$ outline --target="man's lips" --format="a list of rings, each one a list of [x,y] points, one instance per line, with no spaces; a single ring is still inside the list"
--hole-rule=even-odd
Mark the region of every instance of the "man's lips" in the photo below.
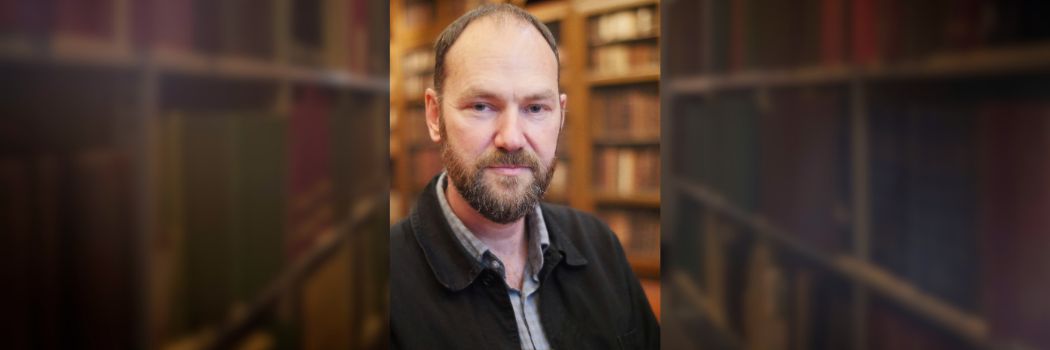
[[[528,166],[524,165],[494,165],[486,167],[486,168],[498,174],[510,175],[514,175],[526,172],[531,170]]]

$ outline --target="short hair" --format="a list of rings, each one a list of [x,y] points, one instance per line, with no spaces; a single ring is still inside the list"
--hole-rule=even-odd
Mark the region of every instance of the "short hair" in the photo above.
[[[445,70],[445,57],[448,51],[471,22],[475,20],[495,15],[505,18],[518,19],[530,24],[538,30],[549,45],[558,63],[558,75],[560,80],[560,58],[555,38],[546,25],[522,8],[509,4],[486,4],[478,7],[466,13],[451,23],[440,33],[434,46],[435,56],[434,79],[434,88],[440,97],[446,75]]]

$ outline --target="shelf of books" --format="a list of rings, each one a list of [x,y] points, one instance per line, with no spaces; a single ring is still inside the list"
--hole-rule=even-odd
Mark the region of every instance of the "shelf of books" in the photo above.
[[[1047,127],[1050,29],[1035,14],[1048,8],[1033,2],[981,1],[908,3],[894,0],[817,0],[791,4],[774,1],[709,0],[677,3],[664,8],[667,48],[664,87],[669,102],[664,141],[670,144],[666,203],[666,273],[676,276],[668,294],[685,301],[720,326],[722,332],[737,343],[756,348],[843,348],[866,349],[925,348],[975,349],[1008,345],[1029,348],[1050,347],[1050,338],[1034,329],[1050,327],[1050,318],[1028,312],[1048,305],[1036,295],[1050,292],[1045,273],[1026,268],[1049,265],[1046,255],[1024,248],[1048,242],[1042,233],[1050,224],[1036,212],[1050,202],[1045,181],[1035,179],[1050,170],[1045,137],[1035,136]]]
[[[610,2],[581,2],[578,7],[586,27],[585,49],[587,62],[585,71],[590,131],[589,153],[581,155],[590,158],[589,183],[593,183],[590,207],[617,233],[637,274],[646,283],[658,284],[660,273],[660,152],[659,53],[660,27],[658,1],[614,1]]]
[[[354,209],[356,202],[386,182],[357,175],[360,168],[382,168],[385,138],[387,99],[387,22],[369,19],[388,17],[386,4],[362,0],[162,1],[147,0],[47,1],[5,1],[0,19],[0,75],[4,76],[0,130],[0,202],[4,203],[0,231],[15,233],[3,245],[14,257],[12,281],[30,281],[1,303],[35,317],[33,322],[19,322],[7,342],[18,348],[44,347],[153,348],[183,345],[202,348],[222,335],[220,326],[254,304],[284,271],[326,240]],[[357,347],[386,338],[359,330],[361,322],[382,322],[380,294],[358,293],[325,296],[371,310],[366,319],[335,325],[322,321],[332,313],[275,313],[252,333],[275,344],[297,347],[322,339],[330,347]],[[321,265],[347,275],[359,275],[363,265],[378,266],[375,247],[346,246],[356,265]],[[297,291],[280,297],[295,310],[315,302]],[[319,334],[315,322],[338,328],[345,335],[334,338]],[[295,291],[338,281],[305,277]]]

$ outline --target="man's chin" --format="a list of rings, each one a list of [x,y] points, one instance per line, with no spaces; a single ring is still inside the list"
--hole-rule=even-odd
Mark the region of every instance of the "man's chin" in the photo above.
[[[501,179],[496,179],[493,181],[487,181],[486,190],[492,198],[496,198],[505,203],[510,202],[518,201],[528,195],[527,192],[531,184],[528,179],[505,178]]]

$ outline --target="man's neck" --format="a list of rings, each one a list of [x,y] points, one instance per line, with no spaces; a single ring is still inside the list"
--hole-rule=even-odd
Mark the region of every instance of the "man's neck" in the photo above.
[[[449,181],[446,190],[446,197],[452,211],[475,236],[489,247],[501,259],[524,256],[525,240],[525,224],[524,217],[507,224],[496,223],[486,218],[471,206],[462,196],[453,183]]]

